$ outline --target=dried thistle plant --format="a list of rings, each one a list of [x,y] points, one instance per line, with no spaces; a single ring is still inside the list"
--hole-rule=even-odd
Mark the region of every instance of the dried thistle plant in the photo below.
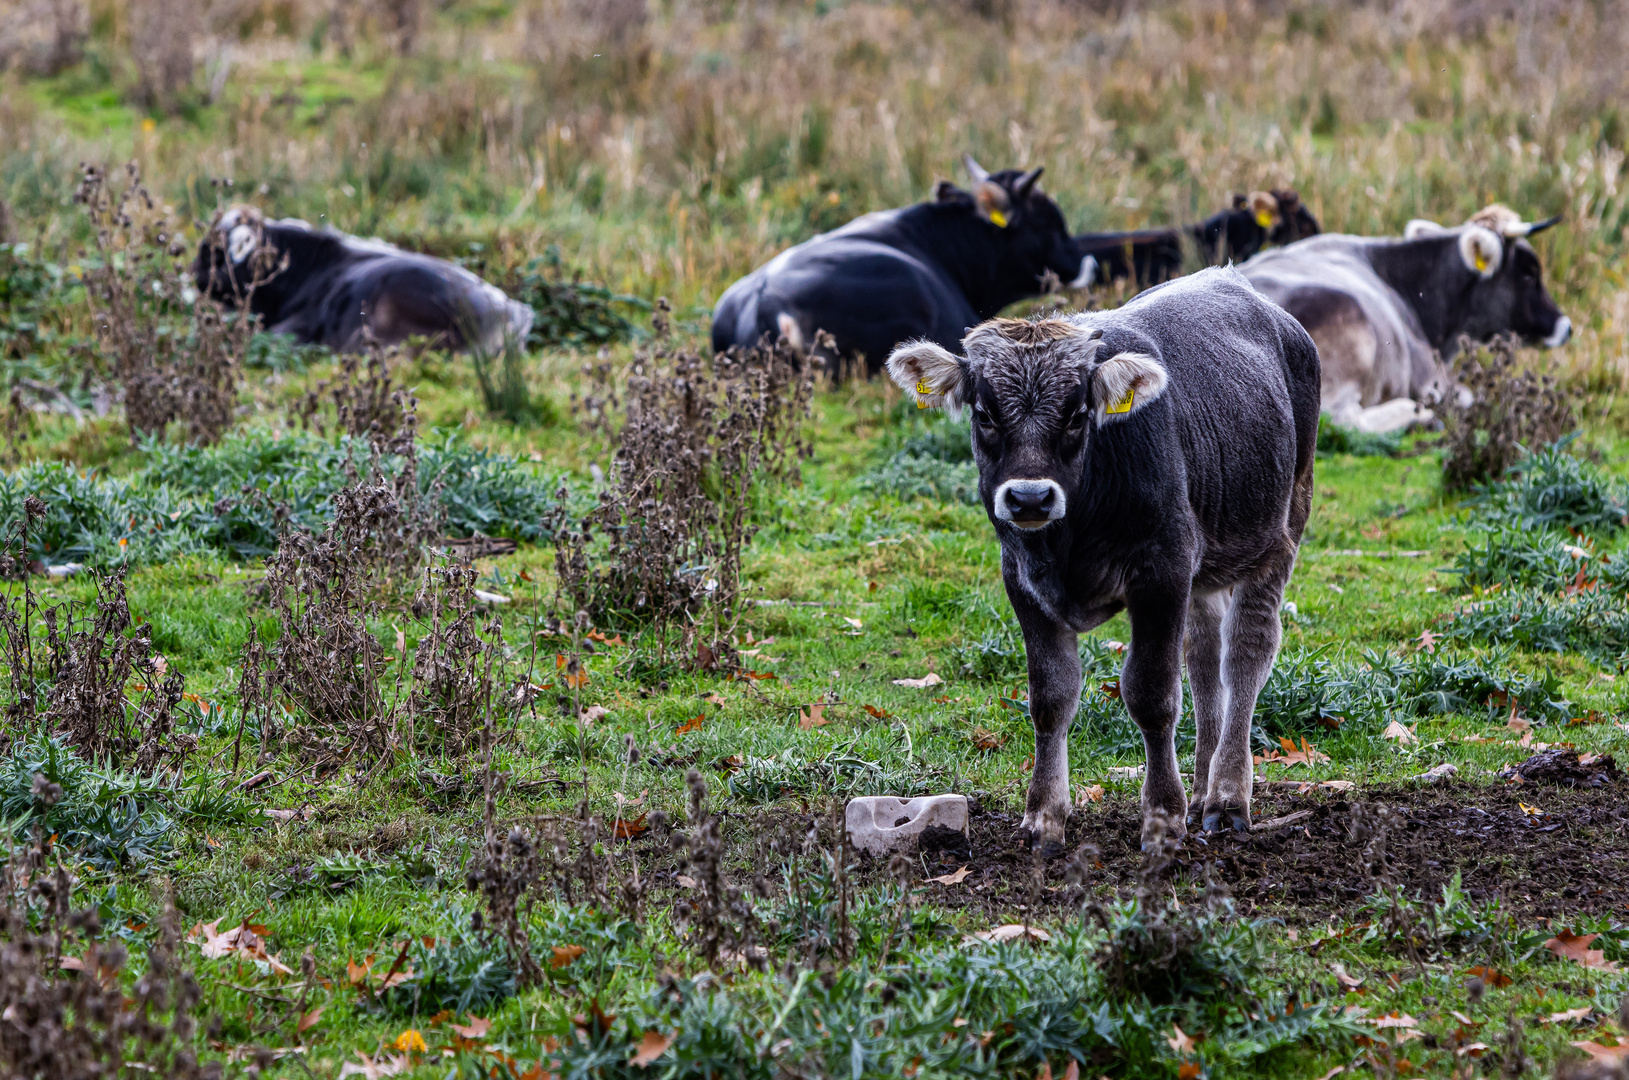
[[[754,490],[761,483],[794,481],[809,447],[801,432],[814,389],[813,368],[788,348],[768,346],[710,357],[668,344],[667,302],[658,303],[653,346],[638,352],[625,377],[623,422],[617,430],[612,470],[595,509],[580,521],[568,521],[563,501],[551,528],[557,539],[556,568],[561,597],[600,624],[645,624],[664,643],[666,630],[678,621],[700,622],[704,611],[711,617],[705,633],[718,660],[738,614],[741,552],[755,530],[750,521]],[[609,427],[604,417],[617,398],[610,393],[591,393],[583,403],[596,426]]]
[[[171,422],[180,421],[190,442],[215,443],[233,424],[243,358],[256,323],[245,301],[235,313],[196,291],[181,260],[189,251],[174,222],[143,185],[139,167],[133,162],[124,166],[125,186],[115,194],[102,168],[85,164],[75,200],[84,207],[94,229],[99,260],[86,270],[85,280],[102,352],[112,363],[112,376],[122,389],[125,409],[133,440],[145,434],[162,434]],[[277,269],[266,257],[253,257],[251,281],[242,300]]]
[[[1447,490],[1461,490],[1498,478],[1526,454],[1558,440],[1576,428],[1577,390],[1561,387],[1553,377],[1519,366],[1515,341],[1501,337],[1483,350],[1464,338],[1453,371],[1455,383],[1464,390],[1469,403],[1461,404],[1458,394],[1450,393],[1442,407],[1447,449],[1443,462],[1443,481]]]

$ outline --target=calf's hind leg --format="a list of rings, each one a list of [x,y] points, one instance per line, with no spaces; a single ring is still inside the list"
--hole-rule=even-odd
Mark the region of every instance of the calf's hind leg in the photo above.
[[[1210,763],[1203,798],[1202,826],[1207,833],[1228,828],[1245,833],[1251,829],[1250,810],[1253,779],[1250,740],[1253,714],[1257,698],[1270,673],[1282,636],[1280,616],[1283,594],[1294,559],[1293,549],[1264,570],[1260,577],[1237,585],[1221,627],[1224,652],[1222,668],[1226,691],[1226,705],[1222,725]]]
[[[1197,734],[1193,792],[1195,798],[1189,814],[1198,811],[1207,790],[1210,763],[1223,725],[1226,696],[1221,667],[1222,655],[1221,625],[1230,599],[1228,592],[1194,593],[1191,598],[1184,642],[1184,659],[1193,700]],[[1189,820],[1188,825],[1198,824],[1197,820]]]

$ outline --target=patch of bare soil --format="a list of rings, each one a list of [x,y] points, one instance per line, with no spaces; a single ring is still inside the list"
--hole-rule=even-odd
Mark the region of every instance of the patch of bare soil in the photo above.
[[[1384,840],[1394,878],[1408,894],[1434,900],[1457,870],[1467,893],[1478,902],[1495,898],[1522,918],[1629,910],[1629,807],[1623,780],[1610,779],[1593,786],[1452,783],[1438,786],[1386,785],[1340,793],[1275,788],[1256,794],[1253,810],[1257,823],[1293,816],[1292,823],[1246,835],[1188,836],[1181,849],[1182,875],[1202,882],[1207,862],[1230,891],[1243,915],[1275,915],[1295,924],[1319,921],[1331,914],[1346,914],[1375,887],[1361,856],[1370,839],[1379,807],[1389,808]],[[1097,848],[1089,884],[1128,896],[1141,864],[1139,807],[1135,797],[1112,795],[1075,813],[1069,824],[1067,851],[1056,859],[1038,860],[1022,847],[1016,831],[1021,815],[990,810],[973,815],[971,873],[957,886],[926,885],[932,902],[946,907],[987,909],[993,916],[1026,908],[1033,915],[1077,906],[1081,893],[1065,884],[1071,858],[1086,844]],[[881,883],[885,868],[868,861],[860,878]],[[941,874],[961,866],[933,862],[928,874]]]

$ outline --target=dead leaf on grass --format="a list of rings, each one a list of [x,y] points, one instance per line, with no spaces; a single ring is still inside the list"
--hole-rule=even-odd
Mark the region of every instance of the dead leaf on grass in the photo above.
[[[1198,1080],[1202,1073],[1202,1067],[1198,1061],[1182,1062],[1178,1069],[1178,1080]]]
[[[272,975],[291,975],[293,970],[281,963],[277,956],[266,951],[263,936],[270,932],[263,926],[249,924],[246,920],[238,926],[224,932],[218,932],[220,919],[207,924],[197,923],[188,936],[188,941],[199,944],[205,958],[220,958],[232,956],[266,965]]]
[[[1608,1046],[1592,1041],[1573,1041],[1571,1045],[1587,1053],[1594,1059],[1609,1061],[1629,1061],[1629,1042],[1621,1043],[1616,1046]]]
[[[1587,1019],[1593,1011],[1593,1006],[1582,1006],[1578,1008],[1554,1013],[1544,1018],[1543,1023],[1557,1023],[1570,1022]]]
[[[876,719],[884,720],[893,719],[893,714],[887,711],[868,704],[862,706],[865,712]]]
[[[809,730],[829,724],[832,721],[822,716],[829,703],[822,701],[817,701],[809,705],[805,711],[800,710],[798,714],[798,726],[800,730]]]
[[[1007,735],[996,733],[982,727],[974,727],[970,737],[975,747],[981,751],[992,752],[1000,749],[1007,740]]]
[[[1605,959],[1603,950],[1594,950],[1587,948],[1600,934],[1578,935],[1568,929],[1563,929],[1555,936],[1545,942],[1544,947],[1559,957],[1572,960],[1588,968],[1610,972],[1619,970],[1619,964]]]
[[[583,955],[585,948],[579,945],[552,946],[552,956],[549,965],[554,968],[561,968],[570,964],[576,959]]]
[[[613,834],[615,839],[622,840],[630,840],[648,830],[649,826],[646,823],[647,813],[641,813],[637,818],[630,820],[620,818],[616,821]]]
[[[968,866],[963,866],[957,871],[952,873],[926,879],[928,881],[948,886],[960,884],[971,872]]]
[[[675,731],[675,735],[682,735],[699,729],[703,726],[705,719],[705,713],[689,720],[677,727]]]
[[[1496,988],[1501,988],[1511,985],[1513,981],[1511,977],[1493,968],[1484,966],[1476,966],[1468,969],[1467,974],[1483,980],[1484,984]]]
[[[943,680],[936,672],[931,672],[919,679],[896,679],[892,681],[894,685],[910,688],[927,688],[943,684]]]
[[[1173,1035],[1165,1038],[1165,1040],[1174,1053],[1181,1055],[1193,1054],[1195,1047],[1195,1039],[1183,1032],[1179,1026],[1173,1024]]]
[[[1392,720],[1382,732],[1382,738],[1396,741],[1401,745],[1412,745],[1418,743],[1418,738],[1414,731],[1396,720]]]
[[[472,1014],[469,1018],[469,1023],[464,1025],[449,1022],[448,1027],[465,1039],[474,1040],[484,1038],[492,1026],[492,1021],[487,1018],[482,1018]]]
[[[300,1017],[296,1025],[297,1033],[304,1033],[317,1023],[325,1009],[327,1005],[323,1005],[311,1010]]]
[[[1100,802],[1104,798],[1105,790],[1099,783],[1087,786],[1083,785],[1077,790],[1076,806],[1084,806],[1090,803]]]
[[[1252,760],[1258,764],[1268,764],[1275,763],[1287,767],[1298,765],[1310,766],[1317,763],[1330,761],[1329,757],[1319,751],[1303,737],[1298,748],[1288,737],[1280,737],[1279,741],[1284,752],[1270,751],[1265,755],[1257,755]]]
[[[375,1080],[379,1078],[395,1076],[407,1071],[412,1065],[406,1054],[390,1056],[382,1054],[377,1058],[370,1058],[358,1049],[356,1055],[360,1063],[345,1062],[339,1074],[339,1078],[360,1074],[366,1080]]]
[[[1350,975],[1340,963],[1331,964],[1331,969],[1343,991],[1349,993],[1361,993],[1364,980]]]
[[[1413,642],[1416,650],[1434,654],[1440,635],[1428,630],[1422,632],[1420,636]]]
[[[646,1031],[630,1063],[643,1068],[649,1066],[666,1051],[672,1042],[672,1037],[663,1035],[656,1031]]]
[[[1515,732],[1525,732],[1531,730],[1533,725],[1529,720],[1514,716],[1511,717],[1505,725],[1508,730]]]

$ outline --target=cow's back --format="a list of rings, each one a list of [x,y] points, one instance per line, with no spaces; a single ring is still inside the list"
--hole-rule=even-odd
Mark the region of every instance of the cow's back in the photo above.
[[[1160,403],[1168,403],[1172,444],[1162,451],[1180,453],[1190,507],[1211,546],[1223,548],[1277,543],[1277,536],[1260,533],[1261,520],[1282,521],[1298,539],[1309,505],[1320,397],[1319,352],[1304,328],[1232,268],[1214,268],[1149,289],[1118,310],[1089,315],[1090,324],[1105,330],[1101,358],[1122,350],[1147,351],[1165,367],[1169,382]],[[1205,557],[1235,558],[1239,553],[1218,549]]]

